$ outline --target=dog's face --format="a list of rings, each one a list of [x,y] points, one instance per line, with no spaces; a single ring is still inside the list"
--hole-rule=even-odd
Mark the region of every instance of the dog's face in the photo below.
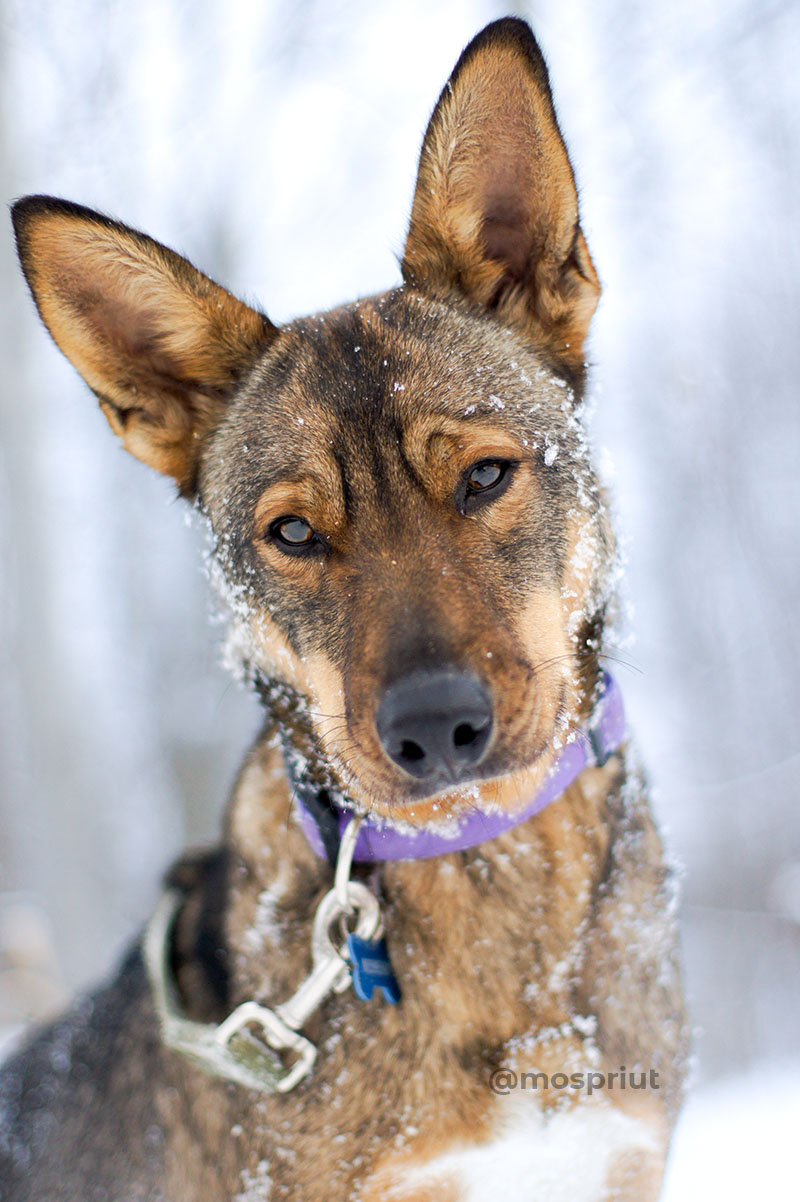
[[[598,566],[607,561],[602,514],[575,411],[575,401],[567,386],[513,335],[405,288],[283,329],[230,408],[213,439],[200,471],[200,493],[217,536],[220,565],[234,597],[235,640],[253,668],[288,681],[308,699],[312,725],[349,791],[382,809],[443,792],[461,782],[515,773],[540,757],[576,707],[579,676],[602,602]],[[438,719],[453,732],[433,730]]]
[[[277,329],[164,247],[79,207],[41,197],[22,202],[14,210],[22,261],[42,316],[56,340],[94,389],[113,428],[133,454],[172,476],[206,511],[215,535],[217,568],[233,604],[234,639],[253,673],[285,682],[301,696],[324,757],[354,801],[416,821],[463,804],[475,782],[494,781],[498,804],[513,804],[585,707],[594,680],[609,557],[607,525],[576,410],[583,381],[583,341],[600,289],[579,227],[574,179],[553,112],[544,64],[526,26],[507,21],[475,39],[462,56],[434,112],[424,144],[403,267],[404,285],[393,292]]]

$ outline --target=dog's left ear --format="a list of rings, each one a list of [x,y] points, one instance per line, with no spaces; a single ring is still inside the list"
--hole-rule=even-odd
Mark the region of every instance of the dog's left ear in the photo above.
[[[577,191],[569,158],[557,123],[544,58],[526,22],[507,17],[486,27],[464,50],[436,105],[424,140],[403,263],[404,280],[417,289],[445,300],[457,293],[503,321],[523,329],[543,353],[579,386],[584,374],[584,342],[600,293],[600,285],[579,224]]]
[[[174,252],[145,235],[82,206],[47,196],[30,196],[14,204],[12,213],[22,267],[40,314],[55,341],[95,393],[109,424],[129,453],[175,480],[184,496],[193,496],[202,448],[239,381],[277,333],[265,316],[245,305]]]

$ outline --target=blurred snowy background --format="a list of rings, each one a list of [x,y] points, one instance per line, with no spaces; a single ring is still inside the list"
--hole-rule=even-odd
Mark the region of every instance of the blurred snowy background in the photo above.
[[[613,465],[621,528],[629,540],[629,587],[637,640],[620,675],[671,846],[685,867],[683,926],[688,985],[695,1019],[698,1091],[678,1142],[670,1198],[766,1196],[764,1164],[795,1156],[800,1120],[800,647],[795,610],[800,600],[800,225],[800,5],[782,0],[604,0],[538,0],[513,10],[531,20],[550,64],[557,105],[581,185],[584,227],[606,290],[592,336],[596,439]],[[102,974],[149,912],[163,868],[183,844],[213,838],[230,780],[258,721],[256,706],[222,673],[200,560],[201,540],[169,486],[118,450],[94,401],[40,328],[18,271],[8,226],[0,247],[0,1028],[41,1013]],[[263,0],[58,0],[0,0],[0,197],[46,190],[103,209],[163,241],[280,321],[396,282],[420,141],[430,110],[462,46],[486,22],[509,11],[491,0]]]

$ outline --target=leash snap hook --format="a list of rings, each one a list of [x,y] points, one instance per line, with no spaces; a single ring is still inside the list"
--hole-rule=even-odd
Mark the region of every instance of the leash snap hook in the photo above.
[[[310,1073],[317,1058],[317,1047],[299,1030],[332,992],[341,993],[353,982],[359,997],[365,996],[359,985],[363,971],[363,951],[360,956],[354,949],[365,947],[370,955],[378,947],[382,931],[381,910],[377,899],[364,883],[349,880],[360,819],[352,820],[342,838],[333,887],[322,897],[314,916],[311,941],[312,971],[287,1001],[271,1009],[253,1001],[244,1001],[219,1025],[196,1022],[184,1016],[170,967],[170,935],[184,896],[175,889],[164,894],[145,933],[143,952],[164,1045],[180,1053],[209,1074],[266,1093],[288,1093]],[[353,930],[344,929],[338,944],[330,935],[335,923],[349,919]],[[286,1068],[280,1053],[294,1055],[294,1060]],[[253,1033],[252,1027],[260,1028],[260,1039]]]

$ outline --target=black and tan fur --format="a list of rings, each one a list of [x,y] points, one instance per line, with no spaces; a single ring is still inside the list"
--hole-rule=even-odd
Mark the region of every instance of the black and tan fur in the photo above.
[[[97,395],[111,427],[132,454],[171,477],[208,517],[216,545],[216,571],[232,605],[232,647],[268,703],[267,722],[234,787],[219,851],[174,869],[186,897],[173,955],[186,1010],[218,1022],[241,1000],[284,1001],[308,972],[310,922],[332,875],[294,824],[277,726],[361,808],[419,825],[482,803],[511,809],[538,789],[562,740],[589,712],[598,675],[614,545],[581,426],[585,336],[601,290],[579,223],[575,181],[554,113],[544,62],[527,25],[509,18],[489,26],[467,47],[437,105],[423,145],[400,288],[278,328],[151,239],[78,206],[39,196],[18,202],[13,213],[23,267],[45,325]],[[554,1196],[535,1176],[559,1130],[576,1133],[558,1174],[576,1200],[655,1199],[684,1071],[685,1027],[675,955],[670,885],[640,780],[621,751],[602,768],[591,768],[543,813],[470,852],[357,870],[382,899],[391,958],[404,993],[399,1007],[334,995],[305,1028],[321,1050],[312,1077],[287,1096],[264,1097],[207,1077],[161,1045],[138,948],[111,984],[38,1036],[7,1066],[0,1088],[0,1194],[5,1202],[302,1200],[477,1199],[520,1186],[500,1169],[485,1193],[457,1158],[492,1148],[509,1122],[530,1123],[532,1199]],[[434,791],[388,758],[376,728],[376,710],[393,681],[440,664],[470,672],[484,684],[493,708],[492,743],[472,773]],[[645,1067],[659,1072],[660,1089],[595,1098],[491,1093],[490,1073],[503,1065],[548,1072]],[[320,539],[302,554],[289,554],[271,533],[286,514],[302,518]],[[502,485],[484,499],[467,489],[470,468],[487,461],[507,464]]]

